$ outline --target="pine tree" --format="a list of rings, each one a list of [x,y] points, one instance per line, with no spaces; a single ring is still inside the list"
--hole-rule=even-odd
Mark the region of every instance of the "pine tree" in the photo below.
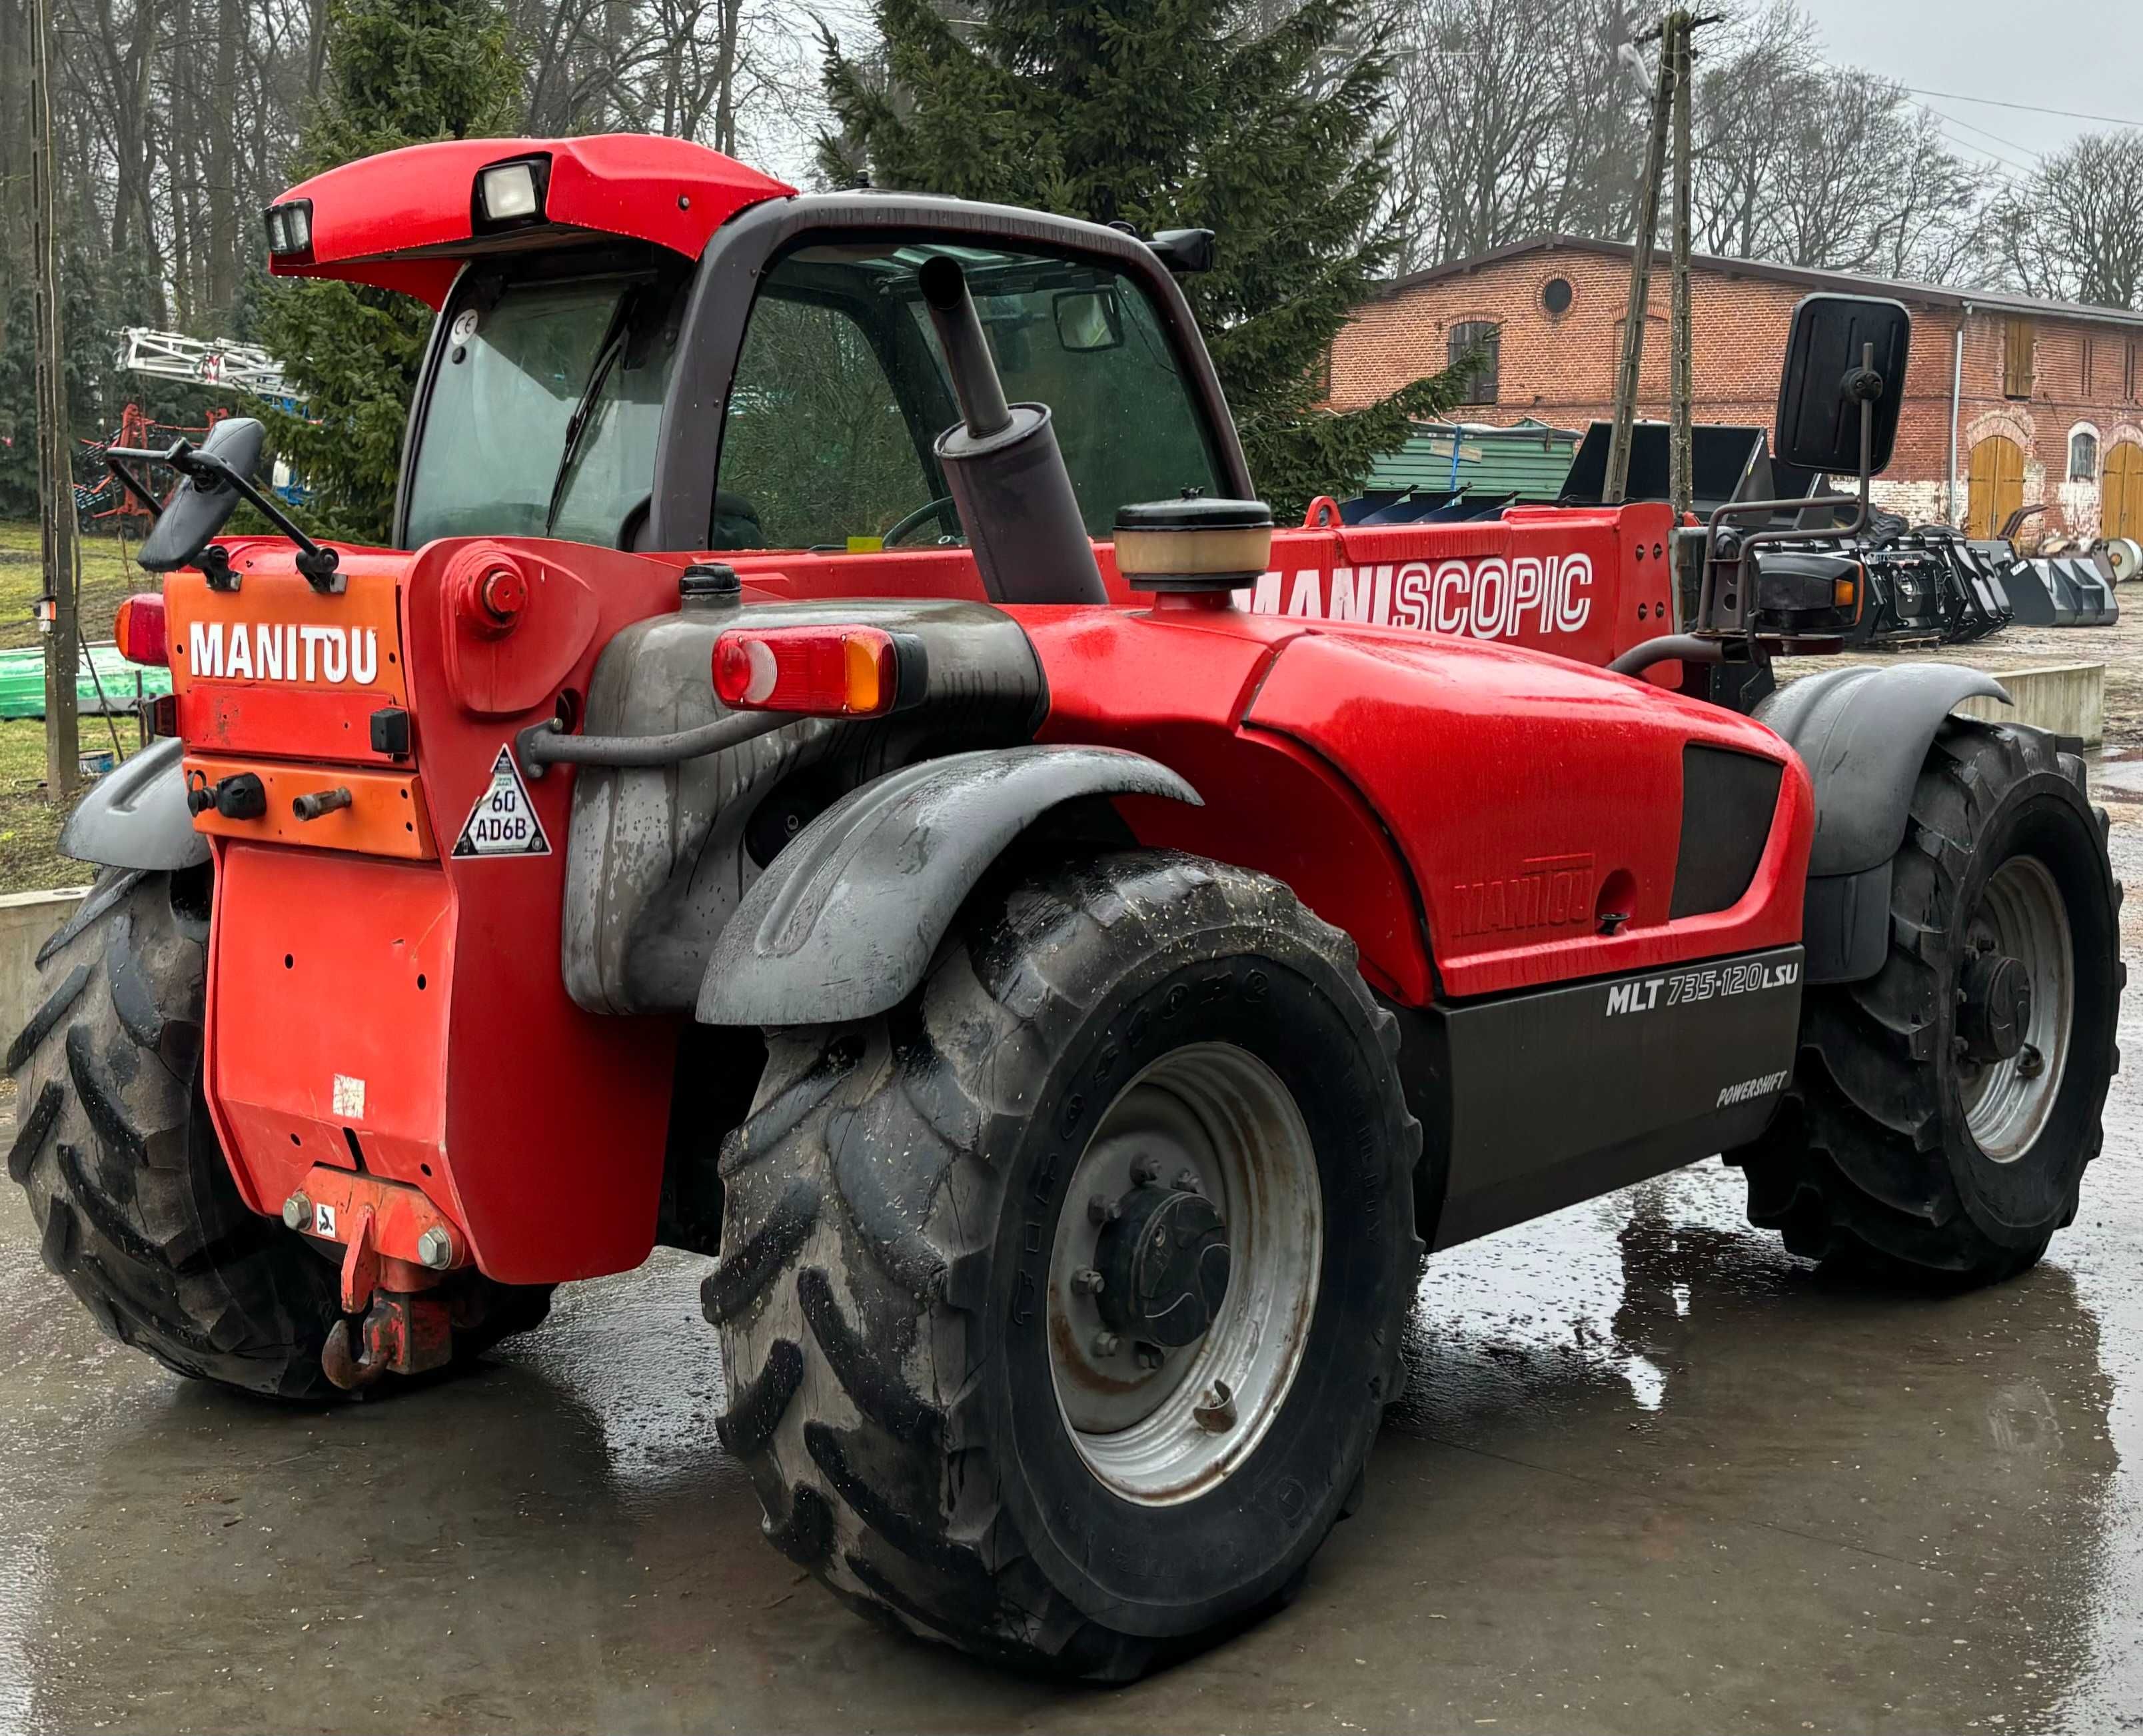
[[[1416,382],[1373,406],[1344,415],[1319,412],[1330,343],[1395,255],[1399,225],[1389,203],[1388,55],[1358,0],[1304,0],[1280,10],[1221,0],[977,0],[968,25],[950,24],[933,0],[874,0],[881,47],[869,61],[848,57],[829,37],[824,80],[838,131],[821,138],[821,167],[829,178],[1029,205],[1140,230],[1201,226],[1216,231],[1216,269],[1183,280],[1238,421],[1254,477],[1278,512],[1296,514],[1314,495],[1354,492],[1379,456],[1403,445],[1411,419],[1442,414],[1458,398],[1457,372]]]
[[[431,321],[430,310],[406,295],[333,280],[278,279],[260,287],[257,324],[259,340],[285,364],[290,389],[307,403],[308,418],[272,413],[276,446],[314,492],[313,517],[329,532],[377,542],[388,536],[407,413]],[[507,18],[496,0],[329,0],[326,77],[319,111],[306,135],[296,172],[302,178],[357,158],[423,141],[511,134],[520,122],[521,79],[508,47]]]

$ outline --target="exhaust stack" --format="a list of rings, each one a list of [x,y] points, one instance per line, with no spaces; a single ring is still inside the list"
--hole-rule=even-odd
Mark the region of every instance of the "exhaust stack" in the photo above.
[[[988,595],[994,601],[1023,604],[1103,604],[1107,596],[1046,405],[1007,403],[960,264],[942,255],[923,264],[918,282],[948,364],[963,420],[940,436],[935,448]]]

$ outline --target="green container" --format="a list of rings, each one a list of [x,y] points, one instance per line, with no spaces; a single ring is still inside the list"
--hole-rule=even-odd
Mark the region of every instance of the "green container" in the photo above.
[[[132,713],[141,698],[168,694],[172,690],[169,670],[134,664],[122,656],[115,644],[106,641],[83,646],[77,672],[77,705],[82,715]],[[38,646],[0,650],[0,720],[41,719],[45,715],[45,647]]]

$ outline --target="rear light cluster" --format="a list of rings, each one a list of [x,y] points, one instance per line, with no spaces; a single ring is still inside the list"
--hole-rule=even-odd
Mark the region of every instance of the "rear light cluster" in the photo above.
[[[136,664],[166,667],[169,660],[165,602],[160,593],[131,596],[120,604],[114,621],[114,639],[122,656]]]
[[[718,636],[712,652],[712,680],[718,697],[730,709],[782,711],[824,716],[863,717],[884,715],[920,702],[927,685],[927,660],[922,642],[912,636],[851,625],[731,629]]]

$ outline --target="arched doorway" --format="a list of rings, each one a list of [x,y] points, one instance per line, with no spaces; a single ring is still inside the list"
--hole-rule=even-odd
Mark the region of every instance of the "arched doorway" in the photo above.
[[[2101,534],[2106,537],[2143,539],[2143,446],[2131,441],[2121,441],[2106,449],[2102,479],[2101,512]]]
[[[1970,456],[1967,532],[1975,539],[1996,536],[2009,515],[2022,504],[2023,453],[2019,446],[2004,435],[1989,435],[1973,447]]]

